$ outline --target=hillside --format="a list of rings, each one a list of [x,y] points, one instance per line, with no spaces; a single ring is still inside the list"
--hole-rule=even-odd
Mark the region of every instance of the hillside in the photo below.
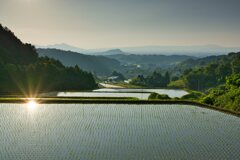
[[[38,55],[37,54],[34,47],[30,44],[25,44],[20,41],[14,34],[14,33],[9,30],[8,28],[4,27],[0,24],[0,59],[4,62],[6,62],[16,64],[28,64],[37,60]]]
[[[14,93],[21,94],[27,97],[34,97],[41,92],[54,91],[77,90],[95,89],[97,85],[91,73],[86,72],[82,70],[77,66],[71,67],[65,67],[60,61],[46,57],[39,57],[34,47],[30,44],[25,44],[20,41],[9,29],[0,25],[0,94],[10,94]]]
[[[195,68],[185,71],[180,80],[175,84],[179,84],[181,80],[185,87],[192,90],[196,90],[204,92],[206,95],[200,97],[200,102],[216,106],[217,107],[235,111],[238,112],[240,111],[240,52],[236,53],[230,53],[225,56],[211,57],[207,60],[211,60],[209,62],[205,61],[206,62],[203,66],[199,66]]]
[[[225,55],[221,55],[219,56],[208,56],[203,58],[193,59],[188,59],[180,63],[173,67],[173,72],[177,72],[176,71],[183,73],[185,70],[189,69],[202,67],[208,65],[210,63],[216,62],[220,60],[225,57],[227,56]]]
[[[102,56],[98,56],[86,55],[74,52],[69,51],[65,51],[56,49],[37,49],[37,51],[39,54],[39,56],[46,56],[54,58],[62,62],[64,65],[69,66],[73,66],[77,65],[84,70],[95,73],[98,75],[107,75],[111,74],[114,70],[118,70],[120,67],[120,63],[116,60]]]
[[[203,65],[198,65],[198,63],[195,63],[195,67],[191,68],[188,69],[183,72],[183,74],[179,80],[183,82],[180,84],[184,84],[185,85],[181,87],[186,87],[193,90],[205,91],[209,89],[225,83],[227,77],[232,75],[233,74],[239,74],[240,72],[240,53],[229,53],[228,55],[211,58],[211,56],[206,62],[206,58]],[[171,86],[174,86],[174,82],[172,82]],[[201,63],[201,60],[196,61]]]
[[[128,54],[117,54],[113,55],[108,55],[107,57],[115,59],[121,62],[121,64],[126,65],[139,65],[147,67],[153,66],[156,67],[167,68],[171,66],[173,66],[182,62],[188,59],[196,59],[195,57],[182,55],[173,55],[169,56],[163,55],[146,55]]]

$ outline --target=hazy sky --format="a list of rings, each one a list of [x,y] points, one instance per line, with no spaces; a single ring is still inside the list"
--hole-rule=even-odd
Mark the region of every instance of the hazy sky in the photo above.
[[[240,0],[0,0],[0,23],[5,26],[9,27],[17,36],[25,42],[29,42],[33,44],[44,45],[60,43],[66,43],[83,48],[104,48],[130,46],[159,45],[193,45],[216,44],[224,46],[240,46]]]

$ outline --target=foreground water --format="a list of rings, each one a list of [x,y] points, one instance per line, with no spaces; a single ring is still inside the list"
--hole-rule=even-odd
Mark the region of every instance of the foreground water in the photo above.
[[[215,111],[188,105],[137,105],[103,104],[45,104],[29,106],[22,104],[0,104],[0,159],[8,160],[13,159],[54,159],[58,160],[65,159],[164,159],[238,159],[240,156],[239,150],[240,146],[239,134],[240,136],[240,119],[234,116]]]

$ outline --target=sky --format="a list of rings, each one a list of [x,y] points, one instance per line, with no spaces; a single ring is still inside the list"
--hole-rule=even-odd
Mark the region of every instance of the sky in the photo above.
[[[38,45],[46,45],[64,43],[87,49],[96,48],[107,48],[136,46],[157,45],[166,46],[170,45],[179,46],[201,45],[214,44],[229,47],[240,47],[240,14],[239,10],[240,6],[240,0],[0,0],[0,23],[5,26],[11,29],[22,41]]]

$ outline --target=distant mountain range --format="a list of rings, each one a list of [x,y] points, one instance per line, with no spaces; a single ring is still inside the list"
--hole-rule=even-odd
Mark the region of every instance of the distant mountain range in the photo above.
[[[216,59],[218,55],[222,55],[238,49],[228,48],[213,45],[203,46],[181,47],[157,47],[159,46],[151,47],[132,47],[121,49],[112,49],[108,50],[104,49],[94,50],[90,50],[82,49],[65,44],[60,44],[58,45],[45,46],[45,48],[36,49],[40,56],[46,56],[54,58],[60,60],[64,65],[68,66],[72,66],[77,65],[84,70],[94,73],[99,76],[109,76],[113,71],[117,71],[122,73],[129,77],[134,76],[148,72],[152,72],[157,69],[163,69],[174,68],[177,70],[176,68],[187,69],[196,66],[200,66]],[[205,56],[207,58],[200,59]],[[140,52],[135,52],[138,50]],[[158,53],[155,51],[159,51]],[[59,48],[61,49],[54,49]]]
[[[186,55],[198,57],[204,57],[214,55],[219,55],[226,54],[230,52],[235,52],[240,50],[240,47],[224,47],[216,45],[198,45],[194,46],[150,46],[136,47],[132,47],[124,48],[123,50],[130,53],[137,54],[153,54],[172,55]]]
[[[73,66],[78,65],[81,69],[94,73],[98,75],[109,75],[115,70],[119,70],[120,66],[120,62],[118,61],[107,57],[101,56],[86,55],[75,52],[67,51],[56,49],[37,49],[39,56],[45,56],[53,58],[58,60],[62,62],[64,65],[69,66]]]
[[[118,71],[123,73],[127,73],[133,69],[136,75],[141,73],[134,69],[139,69],[144,70],[150,72],[154,71],[157,68],[166,68],[174,66],[180,63],[189,59],[195,59],[197,58],[192,56],[176,55],[167,56],[165,55],[141,55],[129,54],[122,51],[118,49],[114,50],[110,50],[106,52],[99,52],[99,55],[103,55],[105,56],[88,55],[70,51],[66,51],[57,49],[37,49],[39,56],[47,56],[61,61],[64,65],[69,66],[73,66],[78,65],[82,69],[96,74],[102,76],[108,76],[114,71]]]
[[[116,55],[126,55],[130,54],[122,51],[123,50],[117,49],[113,49],[105,51],[101,52],[96,52],[91,54],[96,55],[101,55],[105,56]]]
[[[45,46],[35,45],[36,48],[49,49],[57,49],[67,51],[69,51],[81,53],[88,53],[88,50],[84,49],[83,49],[76,47],[63,43],[62,44],[58,44],[50,45]]]
[[[226,54],[230,52],[235,52],[240,51],[240,47],[224,47],[216,45],[211,45],[181,46],[151,46],[131,47],[119,47],[118,49],[114,48],[110,48],[90,49],[84,49],[76,47],[66,44],[62,43],[64,44],[59,44],[44,46],[35,46],[38,48],[50,48],[59,49],[67,51],[71,51],[81,53],[93,55],[104,55],[121,54],[123,54],[118,52],[123,52],[127,54],[151,54],[172,55],[186,55],[200,57],[204,57],[214,55],[219,55]]]

